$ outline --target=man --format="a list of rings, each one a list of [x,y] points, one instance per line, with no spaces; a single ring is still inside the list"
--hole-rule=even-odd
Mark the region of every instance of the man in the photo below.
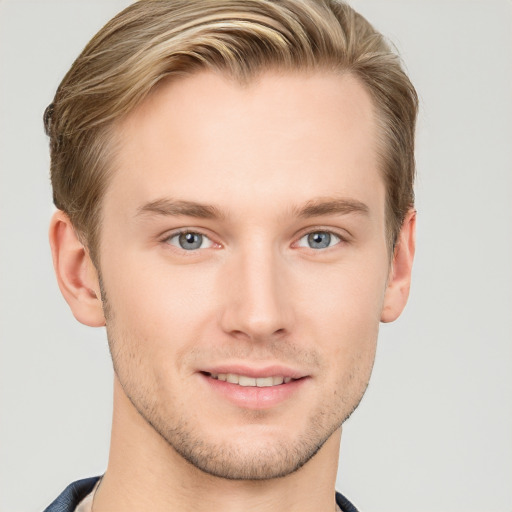
[[[282,510],[293,511],[356,510],[346,498],[334,491],[342,424],[358,405],[367,386],[373,364],[379,323],[396,320],[407,302],[414,249],[415,212],[413,207],[414,139],[417,100],[414,88],[380,35],[347,5],[331,0],[200,0],[188,1],[149,0],[137,2],[114,18],[94,37],[66,75],[44,117],[51,144],[52,183],[57,210],[51,221],[50,240],[58,284],[76,319],[89,326],[106,326],[115,373],[113,423],[109,464],[103,477],[84,480],[70,486],[46,511]]]

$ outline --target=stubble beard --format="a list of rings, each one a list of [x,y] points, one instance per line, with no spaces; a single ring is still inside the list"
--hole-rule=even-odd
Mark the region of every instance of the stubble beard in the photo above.
[[[215,477],[231,480],[248,480],[257,481],[281,478],[289,475],[297,471],[314,457],[326,442],[350,415],[357,405],[347,414],[341,417],[337,414],[318,410],[312,413],[305,434],[285,439],[267,439],[256,446],[250,439],[230,439],[221,441],[209,439],[207,435],[202,435],[191,422],[170,413],[162,414],[162,407],[148,399],[148,393],[142,390],[133,393],[133,386],[131,382],[125,383],[115,371],[125,394],[140,415],[165,441],[169,446],[187,462],[202,472]]]
[[[257,440],[257,445],[243,436],[233,439],[217,440],[210,437],[208,432],[202,433],[192,421],[164,409],[154,398],[155,394],[129,379],[119,371],[123,366],[123,362],[113,355],[114,369],[125,394],[133,406],[148,425],[165,440],[169,447],[191,465],[204,473],[216,477],[231,480],[250,480],[257,481],[281,478],[296,472],[314,457],[326,442],[340,427],[356,408],[363,395],[364,391],[347,413],[345,400],[340,400],[337,407],[328,408],[326,404],[311,412],[304,433],[290,432],[288,439],[267,438],[263,441]],[[112,349],[115,342],[109,341],[111,352],[116,353]]]
[[[120,345],[116,339],[112,310],[108,301],[100,278],[100,283],[105,317],[107,321],[107,336],[115,373],[124,393],[138,413],[169,446],[186,461],[202,472],[215,477],[231,480],[267,480],[285,477],[297,471],[314,457],[331,436],[335,433],[358,406],[368,384],[369,374],[356,396],[338,396],[330,402],[325,401],[312,411],[304,433],[298,435],[293,431],[288,439],[276,439],[268,440],[256,447],[249,441],[242,445],[238,439],[219,441],[210,440],[199,432],[190,421],[165,410],[155,397],[156,393],[134,378],[129,369],[130,361],[141,360],[139,355],[126,351],[125,336],[121,336]],[[352,373],[346,380],[347,384],[352,382],[356,376]]]
[[[171,427],[164,418],[147,415],[143,409],[139,408],[139,412],[143,417],[174,451],[194,467],[211,476],[231,480],[250,480],[254,481],[274,479],[284,477],[297,471],[315,455],[332,433],[320,439],[312,432],[293,442],[281,439],[269,440],[263,444],[259,443],[257,448],[248,441],[244,446],[236,441],[212,441],[200,436],[191,424],[184,421],[178,421]]]

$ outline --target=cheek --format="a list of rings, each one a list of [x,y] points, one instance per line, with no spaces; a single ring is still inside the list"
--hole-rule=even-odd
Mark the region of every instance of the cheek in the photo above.
[[[374,359],[384,296],[387,270],[385,266],[377,267],[364,264],[359,267],[352,265],[350,269],[341,267],[322,276],[318,274],[295,295],[301,297],[300,306],[297,317],[298,322],[297,329],[303,339],[306,332],[308,337],[315,340],[317,348],[321,353],[324,361],[331,370],[325,373],[338,382],[334,389],[348,385],[347,379],[352,379],[356,376],[360,376],[358,386],[365,385],[365,381],[371,372]],[[374,268],[371,272],[366,270]]]
[[[117,257],[108,268],[105,261],[105,286],[107,297],[113,313],[116,328],[123,330],[124,337],[128,338],[128,342],[144,345],[144,351],[155,357],[163,356],[164,351],[175,350],[192,343],[199,338],[199,334],[211,320],[214,315],[215,305],[215,297],[213,293],[213,277],[210,271],[196,271],[193,266],[173,267],[164,261],[154,258],[130,257],[126,255],[123,259]]]
[[[303,279],[295,292],[295,296],[300,296],[299,300],[302,316],[307,317],[309,322],[318,324],[319,328],[332,330],[339,333],[343,333],[344,338],[357,338],[365,332],[369,335],[377,333],[385,293],[387,270],[383,264],[378,267],[374,264],[367,263],[363,260],[360,265],[339,265],[335,268],[329,268],[322,271],[310,272],[302,274],[312,276],[307,280]]]
[[[331,297],[333,306],[324,308],[325,314],[329,315],[325,322],[329,327],[327,331],[319,340],[323,352],[324,360],[330,369],[325,371],[326,379],[325,388],[332,390],[331,399],[339,405],[339,409],[347,417],[359,403],[367,387],[374,364],[379,328],[379,319],[382,302],[382,293],[376,293],[374,289],[366,289],[360,286],[349,287],[347,284],[344,289]]]

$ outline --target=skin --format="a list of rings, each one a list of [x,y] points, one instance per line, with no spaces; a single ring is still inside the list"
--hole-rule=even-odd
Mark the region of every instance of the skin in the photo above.
[[[380,321],[391,321],[399,316],[407,301],[414,248],[414,211],[407,215],[393,256],[387,250],[385,226],[385,187],[378,167],[376,125],[372,101],[361,84],[350,75],[285,73],[267,72],[245,88],[213,72],[202,72],[161,86],[118,126],[118,147],[113,178],[104,196],[98,270],[92,263],[63,211],[54,215],[49,233],[59,285],[77,320],[91,326],[106,325],[115,371],[113,428],[109,465],[94,503],[95,512],[125,510],[260,510],[317,511],[334,510],[333,499],[342,423],[357,406],[367,386],[373,364]],[[275,364],[301,377],[284,399],[271,402],[230,400],[204,372],[225,365],[260,372]],[[183,230],[204,235],[201,249],[181,249],[179,234]],[[313,248],[308,234],[315,234],[332,238],[327,248]],[[184,202],[198,202],[206,208],[183,208]]]

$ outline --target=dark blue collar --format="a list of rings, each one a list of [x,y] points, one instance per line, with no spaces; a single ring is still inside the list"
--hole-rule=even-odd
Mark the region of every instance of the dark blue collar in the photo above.
[[[70,484],[43,512],[74,512],[79,503],[92,491],[99,478],[100,477],[93,477],[91,478],[83,479]]]
[[[99,478],[100,477],[93,477],[74,482],[67,487],[58,498],[43,511],[45,512],[74,512],[79,503],[92,491]],[[336,502],[343,512],[357,512],[357,510],[344,496],[339,493],[336,493]]]

